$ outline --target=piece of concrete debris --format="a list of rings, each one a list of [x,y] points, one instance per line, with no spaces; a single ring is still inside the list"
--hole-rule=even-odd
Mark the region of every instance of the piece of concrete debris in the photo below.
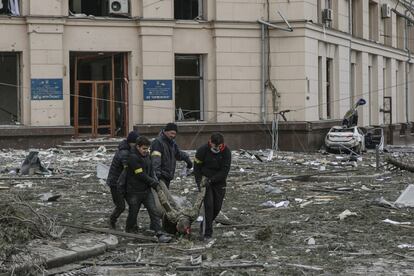
[[[21,167],[20,171],[22,175],[44,174],[50,174],[50,171],[48,170],[42,165],[40,160],[38,156],[39,152],[35,151],[31,151],[26,157],[21,166]]]
[[[315,239],[312,237],[308,239],[307,242],[308,245],[315,245],[316,243]]]
[[[88,174],[86,175],[85,175],[81,178],[86,179],[92,176],[92,174]]]
[[[274,151],[272,150],[271,150],[268,155],[267,157],[267,161],[269,162],[272,161],[274,155]]]
[[[98,163],[96,169],[97,174],[97,178],[106,180],[108,176],[109,172],[109,166],[106,165],[101,163]]]
[[[191,265],[195,266],[196,265],[200,265],[202,262],[202,255],[200,255],[196,257],[190,256],[190,259]]]
[[[384,219],[386,220],[382,220],[383,222],[395,225],[409,225],[412,223],[410,222],[399,222],[388,219]]]
[[[40,199],[43,201],[51,202],[56,201],[62,196],[59,194],[54,194],[50,192],[46,192],[48,193],[44,193],[40,195]]]
[[[389,208],[397,209],[397,207],[392,203],[386,200],[382,197],[378,198],[373,201],[373,204],[379,206]]]
[[[33,184],[33,182],[23,182],[25,183],[21,183],[14,186],[14,187],[23,189],[28,188],[32,188]]]
[[[355,212],[351,212],[351,211],[347,209],[340,214],[338,216],[340,220],[344,220],[346,218],[350,216],[357,216],[357,213]]]
[[[361,188],[361,190],[368,191],[372,190],[371,189],[364,185],[362,185]]]
[[[270,200],[265,202],[259,205],[265,207],[282,208],[287,208],[290,202],[286,200],[287,201],[283,201],[276,203],[273,201]]]
[[[228,238],[233,237],[237,236],[236,235],[234,231],[228,231],[230,232],[226,232],[222,234],[222,237]]]
[[[402,193],[395,202],[394,204],[399,207],[414,207],[414,185],[412,184],[410,184]]]
[[[269,185],[267,185],[264,187],[265,193],[272,194],[280,194],[284,192],[280,189],[281,188],[271,186]]]
[[[397,246],[399,247],[397,248],[404,249],[410,249],[414,248],[414,244],[401,244]]]

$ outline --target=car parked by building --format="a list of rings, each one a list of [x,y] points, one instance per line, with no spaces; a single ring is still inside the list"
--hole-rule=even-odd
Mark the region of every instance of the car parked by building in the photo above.
[[[325,138],[325,145],[328,151],[348,152],[352,151],[358,154],[366,150],[365,143],[365,137],[364,132],[360,128],[356,126],[351,127],[337,126],[333,126],[327,134]]]

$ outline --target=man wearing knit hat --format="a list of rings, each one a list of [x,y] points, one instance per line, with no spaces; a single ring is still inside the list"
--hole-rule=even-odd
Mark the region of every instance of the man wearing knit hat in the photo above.
[[[187,168],[191,169],[193,165],[190,159],[188,154],[180,150],[178,146],[175,142],[175,138],[179,129],[175,123],[168,123],[165,127],[160,133],[158,137],[152,142],[151,147],[151,156],[153,167],[155,174],[158,179],[163,181],[169,189],[170,183],[174,176],[176,165],[176,161],[183,161],[187,163]]]
[[[127,138],[121,141],[115,154],[112,161],[108,175],[107,182],[106,182],[110,189],[113,201],[115,208],[112,213],[109,220],[109,226],[113,229],[115,229],[117,220],[122,213],[125,209],[125,196],[122,192],[117,189],[117,182],[125,166],[127,166],[128,159],[131,148],[135,148],[136,141],[139,136],[138,132],[132,131],[128,134]]]

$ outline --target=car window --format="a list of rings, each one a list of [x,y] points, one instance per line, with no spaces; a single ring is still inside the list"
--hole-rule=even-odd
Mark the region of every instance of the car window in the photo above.
[[[332,132],[353,132],[353,129],[351,128],[344,128],[342,129],[332,129],[331,133]]]

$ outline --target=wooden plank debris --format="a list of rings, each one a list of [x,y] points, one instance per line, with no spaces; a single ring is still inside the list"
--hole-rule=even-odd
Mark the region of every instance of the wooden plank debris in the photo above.
[[[73,228],[90,231],[95,232],[105,233],[128,238],[132,238],[144,241],[157,242],[159,241],[154,237],[149,237],[138,234],[135,234],[118,231],[110,229],[100,228],[96,228],[94,227],[77,225],[66,223],[60,223],[61,227],[62,226]]]

